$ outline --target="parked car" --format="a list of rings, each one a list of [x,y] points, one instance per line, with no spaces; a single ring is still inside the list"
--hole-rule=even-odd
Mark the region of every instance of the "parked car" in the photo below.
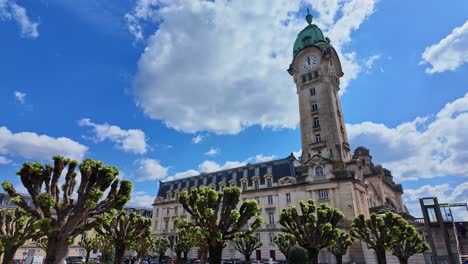
[[[67,257],[66,259],[66,263],[69,264],[80,264],[86,261],[85,260],[82,256],[70,256],[72,257]]]

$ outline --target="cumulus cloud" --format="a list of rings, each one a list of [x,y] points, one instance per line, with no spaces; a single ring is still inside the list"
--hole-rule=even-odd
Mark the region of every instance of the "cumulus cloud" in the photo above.
[[[381,58],[381,55],[379,54],[371,56],[365,61],[365,65],[367,69],[367,70],[371,70],[373,65],[375,62],[376,61]]]
[[[11,163],[11,160],[3,156],[0,156],[0,164],[3,165]]]
[[[203,139],[205,136],[204,136],[200,134],[196,135],[196,136],[192,138],[192,142],[193,144],[197,144],[201,143]]]
[[[192,170],[182,171],[184,172],[179,172],[172,176],[170,176],[164,179],[164,181],[170,181],[185,178],[198,175],[200,174],[200,172],[196,170],[190,169]]]
[[[259,154],[255,155],[256,156],[249,158],[252,160],[256,163],[258,163],[270,161],[277,158],[276,157],[275,155],[267,156],[262,154]]]
[[[82,126],[92,127],[95,134],[93,138],[96,142],[101,142],[105,140],[109,140],[112,142],[114,142],[116,147],[126,152],[131,152],[137,154],[143,154],[147,152],[147,148],[146,139],[145,135],[143,131],[139,129],[134,129],[124,130],[119,127],[114,125],[110,125],[106,123],[102,124],[98,124],[94,123],[89,119],[86,118],[79,121],[79,125]]]
[[[207,160],[206,160],[199,165],[199,169],[201,172],[205,172],[207,173],[234,168],[243,166],[247,164],[247,162],[232,161],[228,161],[221,165],[213,161]]]
[[[19,91],[15,91],[14,94],[16,101],[20,103],[20,104],[24,104],[25,102],[25,98],[27,94]]]
[[[39,22],[32,22],[28,16],[25,8],[19,5],[13,0],[0,0],[0,20],[6,21],[10,20],[14,20],[19,24],[21,31],[21,37],[36,38],[40,35],[37,29]]]
[[[219,154],[220,153],[220,149],[218,148],[210,148],[209,151],[206,152],[205,155],[214,156]]]
[[[462,65],[468,62],[468,20],[460,27],[454,28],[452,32],[438,43],[430,46],[426,48],[422,55],[422,60],[420,64],[424,64],[429,63],[433,68],[426,68],[426,73],[430,74],[443,72],[448,70],[453,71]]]
[[[89,148],[77,142],[65,137],[60,137],[56,138],[45,135],[39,135],[33,132],[23,132],[13,133],[8,128],[3,126],[4,127],[0,127],[0,154],[15,157],[20,157],[30,159],[46,160],[55,155],[62,155],[69,158],[81,160],[88,149]]]
[[[158,180],[163,179],[168,176],[167,175],[168,171],[168,167],[166,167],[162,166],[158,160],[152,159],[143,159],[139,161],[139,166],[135,173],[134,172],[134,177],[137,182],[153,180]]]
[[[139,61],[134,83],[134,93],[137,103],[149,117],[164,121],[169,127],[186,132],[208,131],[220,134],[235,134],[246,127],[254,125],[277,128],[295,128],[299,120],[297,112],[298,108],[294,84],[285,70],[292,60],[292,46],[298,32],[306,26],[303,16],[298,14],[303,8],[301,0],[267,1],[259,1],[254,4],[250,1],[181,1],[139,0],[135,6],[134,10],[126,16],[131,31],[140,39],[144,35],[142,24],[151,22],[158,24],[157,31],[147,39],[147,46]],[[351,40],[351,33],[358,28],[374,10],[375,0],[353,0],[344,2],[320,0],[312,3],[319,15],[315,21],[331,39],[338,52],[344,68],[345,76],[341,82],[343,91],[351,80],[356,78],[361,69],[357,62],[357,56],[353,51],[343,52],[344,48]]]
[[[468,138],[465,133],[468,129],[468,92],[465,96],[445,105],[436,115],[423,118],[419,117],[410,122],[406,122],[394,127],[389,127],[383,124],[367,122],[347,126],[348,135],[352,145],[357,146],[362,145],[370,147],[374,159],[378,161],[391,170],[398,181],[413,180],[420,178],[430,178],[447,175],[460,176],[468,176]]]
[[[415,189],[404,189],[405,192],[403,196],[404,202],[411,213],[416,216],[422,217],[422,214],[419,202],[419,198],[430,197],[437,197],[439,203],[447,203],[466,202],[468,199],[468,181],[467,181],[455,187],[448,185],[450,184],[430,185],[424,185],[419,188]],[[468,222],[468,216],[465,209],[463,214],[455,214],[454,216],[462,219]],[[454,209],[454,213],[456,212]]]
[[[145,192],[139,191],[134,193],[133,193],[131,198],[128,204],[132,206],[143,207],[148,207],[148,208],[152,206],[155,197],[151,195],[149,195]]]

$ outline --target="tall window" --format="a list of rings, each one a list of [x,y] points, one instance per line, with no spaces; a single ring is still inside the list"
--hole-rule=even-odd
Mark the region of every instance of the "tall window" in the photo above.
[[[169,227],[169,220],[166,219],[165,222],[165,229],[166,231]]]
[[[319,200],[328,200],[328,190],[326,189],[322,189],[318,191],[319,195]]]
[[[255,175],[258,175],[256,176],[260,175],[260,169],[261,168],[257,167],[255,169]]]
[[[314,117],[313,120],[313,126],[316,127],[320,127],[319,120],[319,118],[318,117]]]
[[[323,167],[321,166],[317,166],[315,169],[315,176],[319,177],[323,177],[324,175]]]
[[[268,166],[267,169],[267,173],[271,174],[272,172],[272,166]]]
[[[242,188],[243,192],[246,192],[247,190],[247,182],[243,181],[242,184]]]
[[[274,212],[268,212],[268,220],[269,218],[268,222],[269,221],[268,223],[271,225],[275,224],[274,216]]]
[[[273,204],[273,196],[272,195],[268,195],[268,204]]]
[[[247,178],[248,176],[248,171],[249,170],[245,169],[243,171],[243,177]]]
[[[159,208],[156,208],[156,211],[155,216],[158,217],[159,213]]]
[[[170,213],[170,208],[167,208],[166,215],[169,215]]]
[[[302,76],[302,83],[305,83],[307,79],[305,74],[303,75]]]
[[[171,192],[168,192],[167,195],[167,199],[171,199]]]
[[[267,179],[267,188],[271,188],[272,186],[272,179]]]
[[[321,138],[320,134],[316,134],[315,137],[315,142],[317,143],[321,142]]]
[[[274,239],[275,237],[274,233],[269,233],[270,243],[274,243]]]
[[[174,210],[176,216],[178,213],[178,207],[176,206]]]
[[[314,112],[318,110],[318,108],[317,103],[313,103],[311,106],[312,111]]]
[[[158,227],[158,221],[155,221],[154,228],[156,231]]]
[[[310,95],[313,96],[317,93],[316,92],[315,88],[311,88],[310,91]]]
[[[287,203],[291,203],[291,194],[290,193],[286,193],[286,201]]]
[[[254,184],[255,190],[258,190],[259,188],[259,180],[254,180]]]

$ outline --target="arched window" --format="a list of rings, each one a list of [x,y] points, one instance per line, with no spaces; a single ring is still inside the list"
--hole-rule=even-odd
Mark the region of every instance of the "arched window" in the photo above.
[[[324,176],[323,171],[323,167],[321,166],[317,166],[315,169],[315,175],[318,177],[322,177]]]

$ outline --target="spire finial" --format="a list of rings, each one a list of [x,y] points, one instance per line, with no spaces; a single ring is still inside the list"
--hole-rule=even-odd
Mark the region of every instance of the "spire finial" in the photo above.
[[[310,14],[309,8],[307,8],[307,11],[306,20],[309,25],[311,24],[313,16]]]

